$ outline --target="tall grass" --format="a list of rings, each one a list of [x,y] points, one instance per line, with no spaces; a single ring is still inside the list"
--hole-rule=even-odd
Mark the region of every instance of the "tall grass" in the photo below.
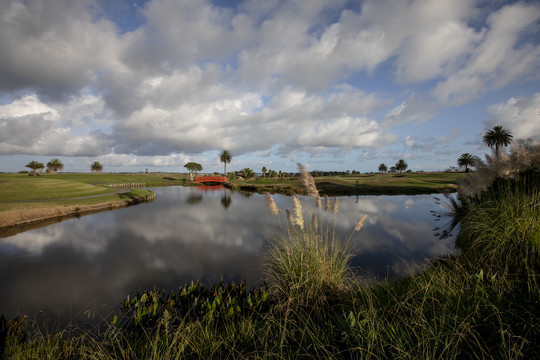
[[[304,208],[293,196],[293,211],[281,227],[281,232],[271,244],[266,260],[271,292],[270,306],[248,311],[229,312],[236,300],[225,289],[188,287],[179,292],[185,303],[177,298],[141,297],[130,300],[130,307],[138,311],[128,312],[118,321],[110,324],[105,330],[60,331],[52,334],[24,328],[20,322],[1,325],[0,340],[5,339],[4,358],[9,359],[294,359],[298,358],[353,359],[527,359],[540,358],[540,343],[538,270],[539,212],[538,168],[530,165],[525,169],[507,172],[508,177],[494,176],[491,183],[477,188],[478,192],[462,193],[454,205],[459,206],[459,231],[456,237],[462,253],[428,261],[422,271],[396,281],[369,285],[354,277],[348,265],[353,249],[351,239],[339,239],[335,234],[332,221],[338,210],[338,202],[326,199],[327,211],[322,209],[319,194],[308,187],[313,204]],[[266,196],[271,215],[283,215],[271,197]],[[133,322],[133,315],[138,314],[157,314],[148,321]],[[241,291],[246,309],[253,309],[249,301],[256,298]],[[365,217],[358,222],[356,229],[361,228]]]
[[[321,208],[321,200],[313,179],[303,166],[299,163],[300,179],[312,201],[304,211],[297,196],[293,194],[292,198],[293,212],[285,211],[289,220],[281,223],[281,231],[270,243],[266,256],[265,265],[271,290],[282,306],[289,308],[303,308],[309,311],[318,311],[328,304],[331,299],[341,296],[349,291],[355,284],[355,278],[349,266],[353,251],[351,239],[340,239],[328,217],[338,213],[338,202],[335,198],[330,207],[328,199],[325,213]],[[269,194],[267,194],[267,204],[271,214],[279,215],[279,210]],[[360,221],[355,230],[360,230],[361,225]]]

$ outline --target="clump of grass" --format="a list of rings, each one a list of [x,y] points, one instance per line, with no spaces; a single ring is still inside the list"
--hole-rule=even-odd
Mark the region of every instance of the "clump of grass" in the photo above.
[[[540,266],[540,146],[527,143],[520,143],[512,147],[510,154],[504,153],[500,156],[486,156],[486,162],[478,160],[476,172],[468,176],[461,182],[458,191],[458,198],[451,203],[452,215],[451,227],[459,223],[460,229],[456,237],[456,245],[462,252],[464,257],[483,269],[504,274],[524,274],[531,275],[531,279],[535,279]]]
[[[303,211],[299,198],[294,193],[292,198],[293,212],[285,211],[288,220],[279,234],[271,243],[266,256],[266,268],[271,292],[282,304],[288,307],[302,307],[311,310],[319,310],[333,298],[348,291],[355,283],[354,276],[349,266],[353,251],[350,240],[341,240],[335,231],[331,229],[329,222],[322,219],[324,213],[317,209],[321,207],[321,200],[313,179],[303,166],[299,163],[300,178],[309,195],[314,201],[314,208]],[[325,196],[327,213],[338,214],[338,203],[337,198],[331,203]],[[279,210],[268,193],[265,198],[271,214],[278,214]],[[361,229],[361,224],[355,228]]]

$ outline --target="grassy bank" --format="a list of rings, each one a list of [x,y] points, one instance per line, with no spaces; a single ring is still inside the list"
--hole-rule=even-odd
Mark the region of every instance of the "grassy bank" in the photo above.
[[[125,206],[143,201],[149,196],[149,192],[133,189],[129,192],[118,194],[116,188],[129,188],[133,185],[142,187],[180,185],[190,185],[187,175],[162,173],[61,173],[59,174],[43,174],[39,176],[29,176],[25,174],[0,174],[0,186],[2,190],[0,201],[0,228],[18,225],[39,223],[49,219],[59,219],[71,216],[79,216],[98,211],[103,211]],[[315,179],[317,186],[322,194],[334,195],[374,195],[423,194],[436,192],[442,189],[454,189],[457,181],[464,173],[409,173],[401,175],[381,174],[371,174],[344,176],[320,177]],[[299,179],[295,177],[280,180],[262,179],[245,181],[232,180],[227,185],[232,189],[250,191],[289,194],[294,193],[303,194],[305,191]]]
[[[107,319],[101,328],[82,329],[73,327],[49,332],[39,330],[37,322],[21,320],[3,323],[4,356],[9,359],[170,359],[199,358],[218,359],[317,358],[340,359],[527,359],[540,357],[539,334],[540,290],[538,286],[540,201],[540,173],[536,170],[516,172],[509,178],[494,178],[488,185],[473,193],[461,192],[450,214],[461,225],[455,239],[462,252],[458,255],[432,260],[422,270],[394,282],[366,283],[355,276],[349,267],[348,260],[354,250],[354,241],[361,241],[361,228],[365,218],[361,218],[348,239],[336,239],[332,228],[339,211],[338,202],[320,202],[313,180],[306,176],[299,180],[313,200],[306,210],[293,196],[291,211],[278,208],[268,195],[267,202],[271,214],[284,217],[281,231],[273,240],[265,262],[268,273],[268,286],[249,290],[244,283],[239,286],[222,284],[207,288],[195,284],[182,287],[177,292],[166,294],[154,290],[126,299],[118,316]]]
[[[38,176],[29,176],[25,174],[0,174],[0,186],[2,193],[0,200],[0,228],[17,225],[29,224],[43,221],[49,219],[54,219],[84,215],[90,213],[118,208],[145,201],[152,196],[151,192],[137,188],[129,188],[133,186],[153,186],[176,185],[185,183],[185,177],[180,175],[158,174],[68,174],[46,174]],[[126,190],[118,191],[115,187],[126,187]]]
[[[339,176],[323,176],[314,178],[317,187],[321,194],[326,194],[330,196],[349,195],[410,195],[434,193],[443,190],[455,191],[458,179],[463,178],[466,173],[450,172],[441,172],[439,173],[417,173],[391,174],[366,174]],[[304,195],[305,191],[297,177],[276,180],[259,178],[255,180],[232,180],[229,186],[234,189],[253,191],[289,194],[293,192]]]

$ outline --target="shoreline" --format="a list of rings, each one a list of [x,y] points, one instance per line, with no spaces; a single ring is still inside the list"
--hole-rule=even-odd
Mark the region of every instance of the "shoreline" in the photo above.
[[[317,182],[316,184],[321,195],[336,196],[354,196],[407,195],[417,195],[434,194],[446,192],[455,192],[457,187],[452,185],[441,187],[425,188],[427,187],[397,186],[349,185],[342,185],[331,183],[325,183]],[[291,195],[295,193],[299,195],[307,195],[307,191],[300,187],[292,185],[282,184],[242,184],[227,182],[222,186],[234,191],[246,191],[260,193],[268,192],[272,194],[278,194]]]
[[[148,196],[137,196],[130,199],[110,201],[88,205],[76,205],[64,206],[56,205],[49,208],[7,210],[0,212],[2,216],[0,220],[0,237],[7,237],[33,228],[40,227],[68,219],[127,207],[145,202],[152,201],[155,197],[155,193]],[[353,186],[341,185],[330,183],[318,183],[317,185],[322,195],[335,196],[343,196],[418,195],[431,194],[456,191],[453,186],[430,188],[399,186],[375,186],[369,185]],[[306,191],[301,187],[288,184],[243,184],[227,182],[222,185],[233,191],[246,191],[260,194],[266,192],[276,194],[291,195],[295,193],[299,195],[307,195]],[[173,185],[177,186],[195,186],[188,183]],[[40,200],[44,202],[49,200]]]
[[[2,218],[0,221],[0,238],[14,235],[24,231],[45,226],[68,219],[123,208],[142,203],[152,201],[155,197],[155,193],[146,197],[138,196],[128,200],[121,200],[109,201],[102,203],[87,205],[55,206],[50,208],[30,209],[22,209],[8,210],[1,212]]]

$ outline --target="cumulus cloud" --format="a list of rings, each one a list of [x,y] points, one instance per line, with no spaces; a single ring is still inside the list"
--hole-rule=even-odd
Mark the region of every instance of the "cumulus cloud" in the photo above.
[[[2,52],[0,59],[0,91],[10,92],[22,89],[29,89],[56,100],[64,96],[79,92],[94,80],[97,72],[111,69],[115,67],[116,52],[118,47],[115,26],[106,20],[93,21],[88,9],[89,1],[73,1],[67,0],[53,1],[49,0],[24,2],[15,0],[9,0],[2,3],[2,11],[0,15],[0,41]]]
[[[491,89],[499,89],[514,81],[522,80],[530,76],[537,77],[540,61],[540,45],[527,40],[526,35],[537,31],[538,20],[540,19],[540,5],[520,2],[512,5],[508,5],[493,13],[488,17],[487,22],[488,29],[478,46],[470,54],[470,58],[463,67],[440,82],[432,91],[434,97],[443,102],[456,105],[468,102]]]
[[[98,126],[107,122],[107,113],[102,100],[94,96],[90,95],[73,98],[68,103],[57,103],[47,104],[43,102],[35,95],[28,95],[0,107],[0,154],[22,154],[84,156],[94,156],[108,151],[108,143],[107,136],[99,130],[88,131],[88,127],[94,123]]]
[[[540,142],[540,93],[536,93],[530,97],[510,98],[506,103],[500,103],[490,106],[487,110],[490,117],[485,126],[486,131],[498,125],[501,125],[512,132],[514,139],[532,139]]]
[[[312,154],[353,149],[370,150],[401,141],[392,131],[399,125],[432,121],[445,106],[464,104],[493,89],[499,89],[537,74],[540,61],[540,46],[534,36],[538,31],[540,7],[535,3],[519,2],[504,6],[485,6],[473,0],[407,1],[364,1],[353,7],[346,1],[301,1],[245,0],[230,8],[208,0],[151,0],[138,10],[140,21],[135,29],[121,29],[97,1],[42,0],[38,1],[6,0],[0,15],[0,100],[0,154],[30,154],[80,156],[110,156],[113,164],[175,164],[186,159],[174,158],[178,154],[210,153],[226,148],[238,155],[256,152],[283,155],[307,151]]]

